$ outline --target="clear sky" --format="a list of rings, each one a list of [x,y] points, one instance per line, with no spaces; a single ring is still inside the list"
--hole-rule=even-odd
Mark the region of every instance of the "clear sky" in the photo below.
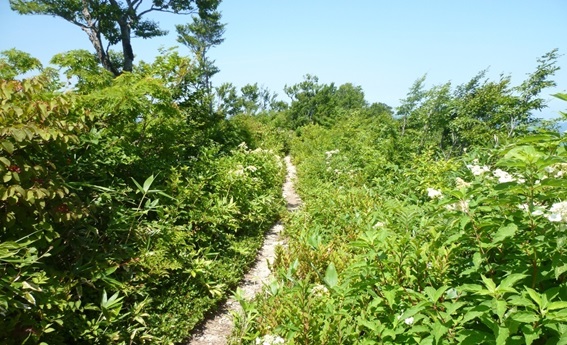
[[[514,86],[522,82],[537,65],[536,59],[557,47],[561,55],[567,53],[567,0],[389,0],[224,0],[220,7],[226,27],[225,42],[210,52],[221,72],[214,79],[215,84],[231,82],[238,86],[256,82],[276,92],[286,101],[282,87],[300,82],[305,74],[317,75],[321,82],[340,84],[348,82],[362,86],[368,101],[385,103],[394,107],[404,98],[412,82],[427,72],[427,86],[453,81],[454,85],[463,84],[483,69],[489,68],[488,76],[495,79],[502,73],[511,75]],[[77,48],[92,49],[85,33],[61,19],[44,16],[19,16],[11,11],[7,0],[0,0],[0,50],[14,47],[28,52],[46,62],[56,53]],[[137,39],[132,43],[138,59],[152,60],[160,46],[176,46],[174,25],[189,22],[188,16],[161,14],[153,17],[171,33],[167,36],[148,40]],[[567,91],[567,56],[561,56],[558,65],[562,68],[556,75],[557,88],[544,91],[544,97],[550,100],[549,107],[541,116],[554,117],[558,111],[567,109],[567,103],[555,100],[549,94]],[[179,51],[189,53],[186,48],[181,47]]]

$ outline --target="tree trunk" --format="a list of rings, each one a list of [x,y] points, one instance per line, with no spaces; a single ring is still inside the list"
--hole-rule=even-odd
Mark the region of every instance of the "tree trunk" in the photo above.
[[[86,1],[83,1],[83,7],[82,12],[86,22],[87,22],[87,26],[81,26],[81,28],[88,36],[95,49],[98,58],[103,67],[112,73],[116,76],[120,74],[112,64],[102,45],[102,40],[100,32],[98,31],[93,22]]]
[[[125,16],[118,21],[121,33],[121,39],[123,51],[123,71],[132,72],[133,67],[134,55],[131,43],[131,29],[128,23],[128,18]]]

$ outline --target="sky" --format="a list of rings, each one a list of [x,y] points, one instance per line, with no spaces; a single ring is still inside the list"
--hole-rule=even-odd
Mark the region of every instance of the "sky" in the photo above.
[[[382,102],[394,107],[398,106],[415,80],[427,73],[426,86],[430,87],[451,81],[454,86],[465,83],[480,71],[488,68],[488,77],[496,81],[501,74],[511,75],[513,85],[519,85],[537,67],[537,58],[557,47],[562,55],[556,64],[562,69],[554,76],[558,87],[543,91],[542,97],[549,100],[549,107],[538,116],[550,118],[567,109],[567,103],[555,99],[550,94],[567,91],[567,1],[563,0],[389,0],[224,0],[219,7],[226,26],[225,41],[209,53],[220,71],[213,80],[216,86],[229,81],[238,87],[255,83],[279,94],[281,99],[289,101],[283,91],[284,86],[301,82],[306,74],[316,75],[322,83],[350,83],[361,86],[368,102]],[[10,10],[8,0],[0,0],[0,51],[14,47],[27,52],[47,63],[54,54],[73,49],[93,49],[85,33],[61,19],[47,16],[21,16]],[[174,25],[190,22],[190,17],[170,14],[152,16],[170,35],[149,40],[135,39],[133,45],[137,60],[151,61],[158,53],[158,48],[177,46]],[[188,48],[180,47],[179,52],[190,55]]]

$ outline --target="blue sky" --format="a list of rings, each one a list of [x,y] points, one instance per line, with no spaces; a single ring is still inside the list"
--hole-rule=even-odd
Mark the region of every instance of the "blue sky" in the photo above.
[[[210,52],[221,72],[214,79],[215,83],[231,82],[238,86],[256,82],[276,92],[284,99],[283,86],[300,82],[305,74],[317,75],[321,82],[340,84],[348,82],[362,86],[368,101],[385,103],[395,107],[406,94],[413,81],[427,72],[427,86],[453,81],[454,86],[463,83],[485,68],[489,68],[488,76],[496,79],[501,73],[510,74],[514,85],[519,84],[537,65],[536,59],[556,47],[561,54],[567,54],[567,0],[477,0],[473,1],[435,0],[384,1],[380,0],[224,0],[220,7],[226,27],[225,42]],[[14,47],[28,52],[46,62],[55,53],[78,48],[92,49],[86,35],[78,28],[60,19],[43,16],[20,16],[10,11],[7,0],[0,0],[0,50]],[[134,50],[138,59],[152,60],[160,46],[176,46],[174,25],[189,22],[189,17],[163,14],[154,17],[170,34],[166,37],[134,41]],[[561,56],[558,65],[562,68],[556,75],[557,88],[544,91],[544,97],[550,100],[549,107],[541,116],[550,117],[567,108],[567,104],[553,99],[549,94],[567,91],[567,56]],[[180,51],[189,54],[186,48],[180,46]]]

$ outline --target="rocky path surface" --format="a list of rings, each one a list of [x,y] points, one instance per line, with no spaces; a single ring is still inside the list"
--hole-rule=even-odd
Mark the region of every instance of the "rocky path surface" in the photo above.
[[[255,264],[245,276],[239,287],[242,290],[244,298],[251,299],[262,289],[263,284],[267,283],[271,273],[270,269],[275,257],[275,249],[277,245],[283,244],[280,234],[283,229],[283,225],[278,222],[270,230],[266,235],[264,242],[257,256]],[[219,309],[213,318],[206,321],[195,333],[186,345],[225,345],[233,329],[233,325],[231,313],[241,311],[241,307],[234,297],[230,297]],[[286,180],[282,188],[282,193],[287,203],[287,208],[291,211],[296,209],[301,204],[301,200],[294,190],[293,182],[295,178],[296,172],[289,156],[285,156],[285,160],[287,171]]]

